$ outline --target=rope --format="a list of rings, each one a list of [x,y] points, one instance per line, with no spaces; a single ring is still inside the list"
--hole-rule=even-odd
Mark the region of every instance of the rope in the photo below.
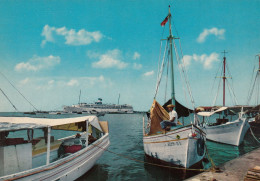
[[[7,99],[9,102],[14,108],[18,113],[19,111],[18,110],[8,97],[0,87],[0,90]]]
[[[213,107],[216,103],[216,101],[218,97],[220,87],[221,79],[219,79],[219,83],[217,93],[214,100],[213,101],[212,105]]]
[[[209,170],[212,172],[218,172],[221,170],[217,167],[216,166],[213,160],[210,156],[208,152],[207,146],[205,146],[206,150],[206,153],[210,161],[212,166],[211,167]]]
[[[251,90],[254,77],[255,65],[254,65],[252,74],[251,79],[249,86],[250,90],[249,88],[247,99],[247,105],[249,105],[250,101],[251,97],[250,99],[251,95],[250,97],[251,93]]]
[[[227,80],[226,83],[227,83],[229,92],[231,99],[232,100],[234,105],[238,105],[238,103],[235,96],[233,91],[232,90],[231,86]]]
[[[181,64],[181,66],[184,76],[187,88],[188,89],[191,100],[194,110],[195,110],[195,103],[194,98],[193,98],[191,89],[187,73],[186,68],[185,70],[183,59],[184,61],[183,56],[184,58],[181,44],[180,38],[179,40],[181,55],[181,60],[183,64]]]
[[[249,103],[252,97],[255,86],[257,79],[257,78],[258,77],[256,73],[255,79],[251,90],[250,96],[248,100]]]
[[[259,144],[260,142],[258,139],[257,139],[252,130],[250,126],[250,131],[252,135]]]
[[[184,62],[182,61],[182,64],[180,61],[177,49],[176,46],[177,48],[175,41],[173,41],[174,45],[175,55],[176,53],[176,58],[178,65],[181,69],[181,71],[179,68],[180,72],[179,70],[181,81],[184,82],[185,82],[191,98],[191,102],[194,109],[195,111],[195,106],[192,98],[191,91],[190,93],[189,88],[187,80],[185,76]],[[182,85],[182,86],[186,102],[188,105],[188,101],[185,88],[183,84]],[[190,122],[192,122],[192,118],[190,117],[189,116]],[[181,73],[182,70],[183,76]],[[183,58],[181,59],[183,60]],[[183,80],[184,79],[186,80]]]
[[[161,167],[168,168],[177,169],[184,170],[197,171],[204,172],[202,171],[206,172],[210,172],[212,170],[210,169],[194,169],[188,168],[176,167],[164,165],[153,163],[148,162],[136,159],[132,157],[129,157],[129,156],[117,153],[114,152],[100,146],[93,144],[91,145],[98,147],[103,150],[109,152],[118,156],[124,158],[137,162],[145,164],[150,165]]]
[[[222,66],[222,63],[219,63],[219,66],[214,79],[211,90],[211,94],[213,94],[213,92],[214,86],[217,78],[217,74],[218,75],[221,68],[222,68],[221,64]]]
[[[160,71],[158,76],[158,80],[157,81],[155,94],[154,99],[156,98],[158,91],[162,76],[163,70],[165,63],[164,65],[165,59],[166,51],[168,48],[168,40],[165,47],[165,49],[164,54],[162,62]]]
[[[230,86],[230,96],[231,94],[232,93],[235,104],[238,105],[238,103],[235,93],[234,88],[233,84],[234,85],[231,73],[229,67],[228,63],[226,63],[227,71],[228,69],[228,74],[231,78],[231,84],[227,86]],[[227,85],[229,83],[227,79],[226,78],[227,81]]]
[[[28,99],[26,99],[24,95],[13,85],[5,75],[1,72],[0,71],[0,75],[1,73],[2,75],[9,83],[22,97],[36,110],[39,111]]]

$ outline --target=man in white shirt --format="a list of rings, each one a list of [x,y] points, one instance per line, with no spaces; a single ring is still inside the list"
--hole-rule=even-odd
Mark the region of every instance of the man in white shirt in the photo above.
[[[160,124],[162,128],[162,129],[166,129],[167,126],[175,126],[177,125],[177,121],[178,117],[177,112],[173,109],[175,106],[171,104],[167,106],[169,113],[170,118],[169,120],[165,120],[160,123]]]

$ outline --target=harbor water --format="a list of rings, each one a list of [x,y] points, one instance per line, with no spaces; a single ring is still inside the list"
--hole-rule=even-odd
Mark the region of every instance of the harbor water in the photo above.
[[[107,114],[99,118],[101,120],[108,121],[109,125],[110,141],[111,143],[108,149],[110,152],[106,151],[91,170],[77,180],[79,181],[90,180],[102,181],[109,180],[182,180],[200,172],[195,172],[189,173],[189,170],[185,173],[181,170],[170,169],[147,164],[150,160],[146,160],[143,149],[142,136],[143,138],[143,116],[147,119],[145,114],[140,113],[136,114]],[[253,137],[249,131],[246,135],[244,141],[239,147],[207,141],[207,146],[209,154],[216,166],[220,165],[239,156],[258,148],[260,145]],[[55,115],[43,114],[38,115],[32,115],[39,117],[66,117],[83,116],[85,115],[69,114]],[[19,113],[0,113],[0,116],[26,116]],[[204,168],[207,169],[212,165],[208,162],[203,164]],[[187,124],[193,119],[190,118],[185,118],[184,122]]]

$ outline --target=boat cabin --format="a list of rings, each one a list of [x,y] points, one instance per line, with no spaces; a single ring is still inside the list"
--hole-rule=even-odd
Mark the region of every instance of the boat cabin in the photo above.
[[[0,117],[0,180],[4,176],[21,172],[39,167],[48,165],[57,161],[65,158],[87,147],[101,138],[106,133],[108,133],[108,126],[107,122],[100,122],[96,116],[86,116],[82,117],[59,119],[33,118],[29,117]]]

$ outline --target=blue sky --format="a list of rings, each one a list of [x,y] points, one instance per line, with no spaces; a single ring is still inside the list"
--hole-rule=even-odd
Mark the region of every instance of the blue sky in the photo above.
[[[1,0],[0,5],[0,71],[14,84],[35,107],[41,110],[59,110],[63,106],[77,103],[80,89],[82,91],[81,102],[93,102],[102,97],[104,103],[117,103],[118,93],[121,95],[120,104],[132,104],[135,110],[148,110],[152,102],[155,90],[158,65],[158,60],[163,29],[160,24],[167,15],[169,3],[170,4],[175,27],[180,38],[186,67],[196,106],[212,104],[215,94],[211,91],[216,73],[223,56],[221,53],[224,49],[229,52],[226,56],[231,74],[236,96],[239,104],[245,104],[254,65],[258,65],[255,55],[260,53],[260,0],[213,0],[209,1],[201,0],[178,0],[174,1],[164,0],[160,1],[152,0],[138,0],[111,1],[105,0],[45,1]],[[0,77],[0,87],[20,111],[34,110],[1,75]],[[186,106],[186,102],[175,60],[176,88],[176,98]],[[2,94],[0,94],[0,111],[14,111],[14,109]],[[159,102],[163,103],[165,85],[163,81],[158,98]],[[233,105],[232,101],[227,97],[227,105]],[[222,99],[221,95],[216,104],[221,104]],[[164,35],[167,35],[167,23]]]

